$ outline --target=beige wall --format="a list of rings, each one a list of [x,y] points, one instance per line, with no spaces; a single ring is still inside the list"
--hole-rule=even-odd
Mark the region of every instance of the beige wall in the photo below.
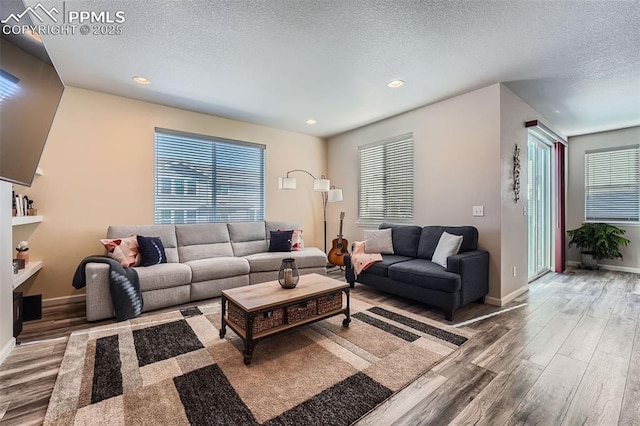
[[[362,240],[364,230],[356,224],[358,203],[358,146],[413,131],[414,141],[414,223],[418,225],[471,225],[478,228],[480,237],[479,246],[490,252],[490,296],[499,298],[501,293],[500,284],[501,241],[500,232],[501,199],[500,184],[500,85],[496,84],[400,115],[330,138],[328,142],[329,175],[335,185],[343,188],[344,202],[329,205],[329,237],[337,233],[339,212],[345,211],[344,235],[349,241]],[[484,205],[485,217],[472,217],[473,205]]]
[[[548,120],[543,117],[505,86],[501,84],[500,100],[501,160],[501,183],[502,203],[501,226],[501,285],[503,298],[527,287],[528,283],[527,269],[528,265],[528,218],[522,211],[527,207],[528,165],[527,147],[528,131],[524,125],[526,121],[535,120],[540,120],[559,134]],[[520,180],[520,201],[515,202],[513,187],[513,160],[516,143],[520,148],[520,159],[521,165]],[[514,266],[516,270],[516,277],[512,276]]]
[[[587,150],[631,145],[640,143],[640,126],[572,137],[569,138],[568,171],[568,185],[567,189],[568,199],[566,224],[567,230],[579,228],[584,220],[584,155]],[[631,240],[630,246],[621,249],[624,260],[604,260],[599,263],[636,273],[640,272],[640,224],[628,225],[615,224],[626,231],[625,237]],[[568,261],[580,261],[579,251],[574,247],[568,250]]]
[[[20,192],[29,195],[44,218],[41,224],[23,226],[14,230],[14,240],[29,239],[31,257],[44,260],[45,266],[36,278],[23,285],[20,289],[30,294],[42,294],[45,299],[81,293],[72,288],[71,280],[76,267],[85,256],[103,252],[99,242],[109,224],[151,224],[154,218],[154,127],[159,127],[266,144],[266,219],[271,220],[295,220],[303,223],[306,245],[321,245],[322,212],[320,195],[312,190],[312,180],[298,175],[298,191],[279,191],[276,178],[295,168],[305,169],[315,174],[326,173],[326,142],[319,138],[89,91],[68,87],[65,91],[40,163],[44,175],[35,179],[31,189],[18,188]]]

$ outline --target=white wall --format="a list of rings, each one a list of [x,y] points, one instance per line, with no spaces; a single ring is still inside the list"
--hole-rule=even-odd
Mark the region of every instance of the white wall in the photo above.
[[[479,229],[479,247],[490,252],[490,285],[489,296],[500,298],[501,243],[500,230],[501,200],[500,181],[501,174],[500,155],[500,84],[491,86],[465,94],[394,117],[330,138],[328,142],[329,177],[336,186],[343,188],[344,202],[329,205],[329,217],[333,220],[328,231],[329,237],[337,233],[337,219],[340,211],[345,211],[344,235],[349,241],[362,240],[364,230],[356,224],[358,203],[358,146],[410,132],[414,135],[414,223],[418,225],[472,225]],[[485,217],[472,217],[473,205],[484,205]]]
[[[502,297],[508,300],[510,295],[515,295],[527,289],[528,283],[528,218],[523,213],[523,209],[527,207],[528,165],[527,145],[528,131],[524,122],[534,120],[540,120],[558,134],[562,136],[547,119],[543,117],[505,86],[501,84],[500,99],[501,162],[501,189],[502,203],[501,226],[501,277]],[[520,148],[520,159],[521,165],[520,180],[520,201],[515,202],[513,187],[513,159],[516,143]],[[516,277],[513,276],[513,267],[516,267]]]
[[[595,149],[640,144],[640,126],[629,128],[570,137],[568,156],[569,165],[568,170],[568,200],[566,224],[568,230],[579,228],[584,220],[584,175],[585,171],[584,160],[585,151]],[[628,225],[614,224],[626,231],[625,237],[631,240],[630,245],[621,249],[624,260],[604,260],[599,263],[631,272],[640,273],[640,224]],[[569,261],[580,261],[579,251],[574,247],[568,250],[567,257]]]
[[[14,346],[12,314],[12,286],[13,266],[12,268],[13,251],[11,233],[12,233],[11,216],[11,184],[0,181],[0,365]]]

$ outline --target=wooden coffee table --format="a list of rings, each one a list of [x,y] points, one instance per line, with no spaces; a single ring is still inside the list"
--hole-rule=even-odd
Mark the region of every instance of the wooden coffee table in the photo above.
[[[225,337],[227,325],[244,341],[244,363],[248,365],[251,361],[255,345],[260,340],[321,320],[344,313],[343,327],[348,327],[350,322],[350,301],[349,284],[317,274],[301,275],[297,286],[292,289],[283,289],[277,281],[273,281],[222,291],[221,300],[222,304],[220,338]],[[344,298],[343,293],[346,297],[346,304]]]

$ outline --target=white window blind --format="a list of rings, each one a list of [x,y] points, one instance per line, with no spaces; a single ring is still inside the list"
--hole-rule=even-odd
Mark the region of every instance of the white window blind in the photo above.
[[[382,222],[411,223],[413,219],[413,137],[410,133],[383,141],[359,147],[359,166],[360,170],[359,189],[359,215],[358,222],[364,224],[378,224]]]
[[[265,174],[265,145],[236,141],[163,129],[156,129],[155,138],[155,222],[159,224],[252,221],[264,220],[265,214],[264,190]]]
[[[640,221],[640,172],[639,145],[621,147],[586,151],[585,156],[585,219],[593,221]]]

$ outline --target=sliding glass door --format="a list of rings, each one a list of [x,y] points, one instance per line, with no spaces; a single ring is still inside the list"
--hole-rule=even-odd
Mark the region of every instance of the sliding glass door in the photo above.
[[[552,178],[551,155],[551,145],[530,132],[528,139],[528,274],[529,280],[534,279],[550,270],[551,266],[552,246],[552,195],[551,186]]]

